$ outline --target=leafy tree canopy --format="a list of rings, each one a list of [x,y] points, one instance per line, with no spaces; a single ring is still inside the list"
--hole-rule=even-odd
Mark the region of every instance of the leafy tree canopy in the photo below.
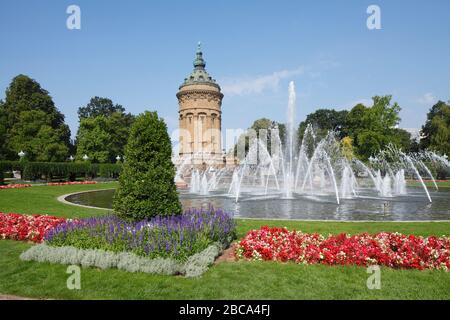
[[[89,157],[90,161],[102,163],[115,162],[118,155],[123,157],[125,145],[126,145],[131,125],[133,121],[133,117],[124,115],[123,113],[115,112],[108,116],[100,115],[95,117],[83,118],[80,121],[80,125],[78,130],[76,144],[77,148],[76,159],[81,160],[85,154]]]
[[[353,142],[351,138],[347,136],[348,137],[344,137],[341,141],[341,150],[343,155],[349,160],[353,159],[355,155],[354,156]]]
[[[84,118],[93,118],[99,116],[106,116],[106,117],[110,116],[114,113],[124,113],[125,111],[124,107],[118,104],[114,104],[111,99],[102,97],[94,96],[96,97],[91,98],[89,103],[85,106],[79,108],[78,113],[80,120]]]
[[[5,158],[13,160],[17,158],[17,152],[21,150],[25,151],[29,160],[35,161],[63,161],[67,159],[70,141],[70,131],[68,126],[64,122],[64,115],[59,112],[47,91],[42,88],[38,82],[24,75],[17,75],[12,81],[6,92],[6,98],[0,109],[0,136],[2,131],[6,132],[0,140],[4,140]]]
[[[262,118],[257,120],[252,124],[251,129],[255,130],[257,134],[257,137],[260,138],[260,134],[264,133],[262,132],[267,132],[267,146],[269,146],[269,151],[270,149],[271,140],[272,134],[271,129],[275,128],[276,126],[278,129],[278,133],[281,141],[285,142],[286,132],[286,125],[281,123],[276,122],[266,118]]]
[[[411,152],[416,151],[418,150],[414,150],[414,144],[410,133],[407,131],[403,129],[399,128],[394,128],[392,132],[392,139],[391,143],[395,145],[403,151],[406,152]]]
[[[442,101],[439,101],[431,108],[427,115],[427,119],[425,123],[422,127],[422,133],[423,137],[420,142],[421,148],[434,150],[440,153],[450,156],[450,105]]]
[[[377,153],[390,142],[400,147],[406,142],[396,135],[401,132],[404,139],[405,133],[396,128],[400,120],[399,113],[401,109],[396,102],[391,104],[392,96],[388,95],[386,96],[377,96],[373,97],[373,107],[367,107],[361,104],[356,105],[347,115],[346,124],[343,131],[353,139],[356,150],[360,158],[365,159]]]
[[[304,132],[308,124],[312,125],[315,131],[316,135],[318,139],[324,138],[330,130],[337,131],[343,137],[341,131],[345,125],[348,112],[347,110],[337,111],[333,109],[319,109],[314,112],[307,115],[306,119],[300,123],[298,131],[298,140],[301,144],[302,139],[303,141]]]
[[[6,127],[7,121],[7,117],[6,113],[4,109],[4,104],[2,100],[0,100],[0,160],[5,160],[7,156],[6,142],[6,138],[7,126]]]
[[[245,145],[245,155],[247,154],[250,146],[251,140],[255,138],[266,140],[265,143],[270,154],[271,150],[272,134],[273,133],[271,129],[278,127],[278,134],[281,140],[284,144],[286,133],[286,128],[285,124],[279,123],[266,118],[260,118],[262,119],[255,120],[252,125],[249,129],[255,130],[252,134],[247,133],[243,134],[238,138],[238,142],[234,147],[234,154],[238,156],[242,156],[238,151],[238,145]],[[266,139],[265,138],[260,135],[265,135]],[[256,136],[253,135],[256,134]]]
[[[61,142],[61,138],[69,134],[67,126],[61,126],[55,129],[51,125],[51,121],[46,113],[40,110],[34,110],[30,111],[25,111],[21,112],[19,118],[13,126],[10,131],[9,147],[13,150],[25,150],[27,159],[35,161],[46,162],[54,162],[66,160],[68,152],[68,145]]]
[[[118,104],[114,104],[111,99],[98,97],[90,98],[90,102],[85,107],[80,107],[78,111],[80,123],[76,139],[76,157],[79,161],[86,153],[91,161],[103,163],[110,162],[115,162],[117,156],[123,157],[125,145],[126,145],[130,129],[134,119],[133,115],[126,113],[124,107]]]

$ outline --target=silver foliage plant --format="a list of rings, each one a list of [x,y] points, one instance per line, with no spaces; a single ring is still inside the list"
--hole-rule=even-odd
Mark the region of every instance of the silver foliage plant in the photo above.
[[[102,250],[90,249],[80,249],[68,246],[60,247],[49,246],[44,243],[31,247],[20,255],[20,259],[24,261],[34,261],[68,265],[80,265],[83,267],[94,267],[104,269],[115,268],[129,272],[140,272],[153,274],[174,275],[182,274],[186,277],[197,277],[202,275],[220,254],[223,249],[223,245],[217,242],[212,244],[202,251],[189,257],[187,261],[183,263],[174,259],[168,258],[160,258],[150,259],[128,252],[115,253]]]

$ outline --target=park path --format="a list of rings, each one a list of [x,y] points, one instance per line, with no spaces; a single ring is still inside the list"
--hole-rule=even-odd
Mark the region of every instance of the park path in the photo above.
[[[0,294],[0,300],[36,300],[32,298],[30,298],[17,296],[11,295],[6,295]]]
[[[223,253],[215,260],[214,264],[216,264],[224,262],[232,262],[236,261],[236,259],[234,253],[238,244],[235,242],[231,244],[230,247],[223,251]]]

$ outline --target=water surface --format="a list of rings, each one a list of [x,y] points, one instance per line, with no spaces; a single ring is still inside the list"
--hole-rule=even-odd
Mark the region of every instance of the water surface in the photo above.
[[[333,196],[294,196],[294,199],[281,199],[276,195],[271,196],[248,194],[243,194],[237,204],[233,198],[218,192],[213,192],[207,196],[193,195],[184,190],[180,190],[180,200],[184,208],[213,206],[233,213],[236,217],[257,218],[297,219],[306,220],[330,220],[353,221],[363,220],[382,221],[439,220],[450,220],[450,191],[430,191],[433,200],[430,204],[423,191],[419,188],[408,188],[408,195],[391,198],[381,198],[361,193],[358,198],[342,199],[338,206]],[[104,208],[112,208],[112,198],[115,190],[102,190],[77,194],[66,197],[67,201],[79,204]]]

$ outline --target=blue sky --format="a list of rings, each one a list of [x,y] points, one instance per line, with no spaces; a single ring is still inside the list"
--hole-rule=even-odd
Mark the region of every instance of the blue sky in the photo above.
[[[175,95],[180,84],[191,71],[197,42],[202,42],[208,72],[219,82],[225,94],[222,107],[224,128],[248,128],[256,118],[265,117],[284,122],[286,114],[288,81],[295,80],[297,91],[297,122],[303,120],[306,115],[318,108],[350,108],[358,102],[368,102],[373,95],[391,94],[401,107],[402,127],[409,128],[420,127],[425,120],[427,111],[436,100],[450,100],[450,0],[412,1],[347,0],[343,1],[230,1],[168,1],[44,0],[38,1],[0,0],[0,100],[14,75],[24,73],[37,80],[50,93],[59,109],[64,113],[74,135],[78,126],[77,109],[88,102],[91,96],[106,96],[135,114],[147,110],[157,110],[166,120],[171,130],[176,128],[178,107]],[[71,3],[81,7],[81,30],[67,30],[66,25],[66,9]],[[366,26],[367,8],[371,3],[381,7],[381,30],[369,30]]]

